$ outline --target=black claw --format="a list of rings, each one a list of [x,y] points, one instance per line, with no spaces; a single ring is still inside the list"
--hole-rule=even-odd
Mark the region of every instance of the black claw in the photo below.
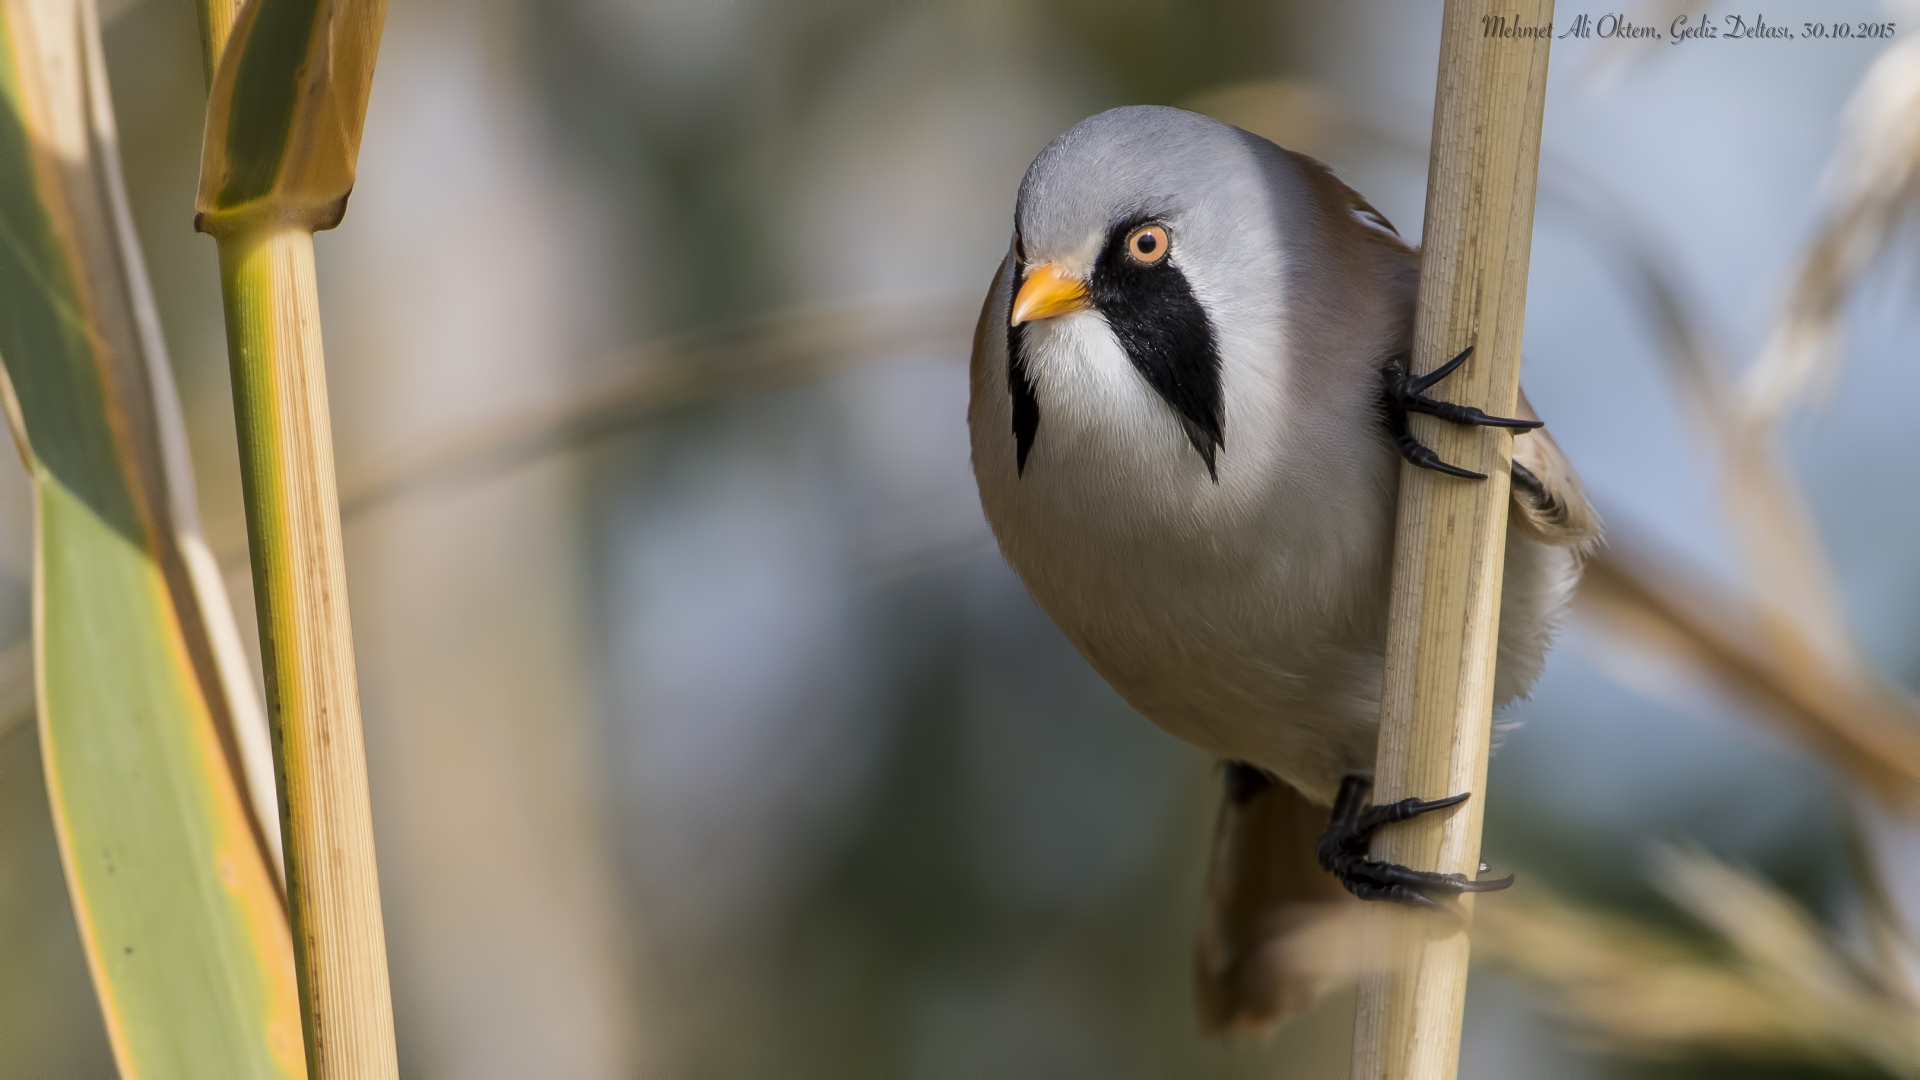
[[[1419,376],[1406,375],[1405,385],[1408,392],[1412,394],[1421,394],[1449,376],[1469,358],[1475,349],[1469,345],[1453,358],[1427,374]],[[1398,361],[1402,367],[1404,373],[1405,361]]]
[[[1348,890],[1361,899],[1397,903],[1444,912],[1451,910],[1430,894],[1452,895],[1495,891],[1512,886],[1514,876],[1490,880],[1469,878],[1462,874],[1445,874],[1421,871],[1368,858],[1371,837],[1379,828],[1463,803],[1471,794],[1463,793],[1436,800],[1404,799],[1387,805],[1367,806],[1364,798],[1372,783],[1364,776],[1351,775],[1343,779],[1329,824],[1318,842],[1317,855],[1322,867],[1337,877]]]
[[[1433,450],[1418,442],[1405,427],[1406,422],[1404,413],[1398,415],[1397,423],[1403,430],[1396,431],[1396,441],[1405,460],[1419,467],[1468,479],[1485,480],[1486,474],[1455,466],[1441,460]]]
[[[1394,803],[1367,807],[1357,818],[1357,827],[1369,833],[1385,825],[1398,823],[1431,811],[1442,809],[1460,804],[1470,797],[1467,792],[1438,800],[1424,801],[1417,798],[1407,798]]]
[[[1476,407],[1466,406],[1422,396],[1414,396],[1405,401],[1405,408],[1410,412],[1419,412],[1461,425],[1502,427],[1517,430],[1530,430],[1543,426],[1543,422],[1522,419],[1490,416]]]
[[[1449,361],[1425,375],[1415,376],[1408,371],[1406,357],[1396,357],[1386,368],[1385,407],[1390,428],[1404,459],[1419,467],[1468,479],[1486,479],[1485,474],[1454,466],[1441,460],[1434,452],[1412,436],[1406,417],[1410,412],[1418,412],[1460,425],[1501,427],[1522,432],[1543,426],[1541,421],[1492,416],[1477,408],[1431,398],[1424,393],[1456,370],[1474,351],[1470,345]]]
[[[1463,891],[1476,893],[1500,891],[1515,885],[1517,878],[1515,874],[1510,873],[1504,877],[1497,879],[1480,879],[1471,881]]]

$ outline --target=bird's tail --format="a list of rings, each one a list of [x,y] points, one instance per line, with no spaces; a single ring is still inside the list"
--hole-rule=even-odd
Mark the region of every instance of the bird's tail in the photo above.
[[[1327,973],[1308,961],[1297,946],[1302,933],[1335,904],[1353,902],[1334,878],[1319,867],[1315,855],[1316,841],[1326,822],[1327,809],[1312,804],[1289,785],[1252,766],[1231,761],[1225,765],[1226,793],[1216,828],[1207,884],[1206,912],[1195,950],[1194,978],[1199,1020],[1207,1034],[1266,1035],[1287,1019],[1310,1008],[1328,987]]]

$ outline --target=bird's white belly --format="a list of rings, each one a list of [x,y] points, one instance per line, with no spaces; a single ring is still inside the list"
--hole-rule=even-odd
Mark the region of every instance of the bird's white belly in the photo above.
[[[1031,368],[1042,418],[1024,471],[1013,460],[1005,393],[991,369],[975,372],[974,459],[984,509],[1006,557],[1070,641],[1129,703],[1168,732],[1222,757],[1257,763],[1316,799],[1330,801],[1342,775],[1370,769],[1375,750],[1396,465],[1386,445],[1363,434],[1303,461],[1285,456],[1303,441],[1253,436],[1285,423],[1284,390],[1276,383],[1244,380],[1228,404],[1226,445],[1215,481],[1170,410],[1134,372],[1095,316],[1055,318],[1032,342]],[[1363,411],[1344,427],[1367,433],[1374,418]]]
[[[1083,523],[1072,559],[1009,555],[1033,594],[1087,660],[1131,705],[1169,733],[1227,759],[1249,761],[1275,773],[1318,800],[1330,801],[1341,775],[1370,770],[1375,751],[1386,590],[1369,580],[1349,579],[1340,611],[1316,610],[1307,594],[1350,568],[1337,565],[1308,565],[1276,543],[1260,560],[1217,561],[1199,539],[1186,551],[1170,548],[1148,553],[1130,539]]]
[[[1334,551],[1280,521],[1215,535],[1144,536],[1130,523],[1094,519],[1018,499],[983,499],[1006,556],[1036,599],[1086,659],[1131,705],[1165,731],[1225,759],[1252,762],[1287,781],[1314,801],[1330,803],[1343,775],[1372,770],[1376,749],[1390,572],[1391,506],[1351,518],[1347,546]],[[1509,526],[1494,699],[1496,709],[1525,694],[1539,675],[1552,634],[1577,578],[1577,560],[1568,550],[1545,545]],[[1047,535],[1075,537],[1072,544],[1043,542]]]

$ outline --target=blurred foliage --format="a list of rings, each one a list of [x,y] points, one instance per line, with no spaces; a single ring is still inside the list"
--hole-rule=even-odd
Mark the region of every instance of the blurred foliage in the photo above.
[[[783,234],[772,192],[788,181],[797,143],[816,133],[838,83],[860,59],[879,52],[917,18],[937,22],[955,54],[998,51],[1017,39],[1024,55],[1043,54],[1090,89],[1089,109],[1142,102],[1172,104],[1220,82],[1275,74],[1292,5],[1251,0],[1127,0],[1115,3],[1074,0],[925,5],[896,0],[737,0],[701,11],[683,4],[634,5],[614,14],[604,0],[555,0],[525,26],[552,129],[562,153],[611,191],[644,191],[667,212],[618,220],[609,246],[642,264],[671,265],[671,274],[634,273],[659,290],[656,305],[674,316],[655,332],[724,323],[791,300],[772,241]]]

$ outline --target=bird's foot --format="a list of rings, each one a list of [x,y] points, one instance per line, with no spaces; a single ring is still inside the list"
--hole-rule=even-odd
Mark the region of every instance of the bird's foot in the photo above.
[[[1426,392],[1456,370],[1474,351],[1471,345],[1451,360],[1425,375],[1411,375],[1406,357],[1395,358],[1385,369],[1385,406],[1390,426],[1402,457],[1416,466],[1464,478],[1485,479],[1485,474],[1455,466],[1441,460],[1433,450],[1421,443],[1412,435],[1407,419],[1409,413],[1423,413],[1453,423],[1468,426],[1490,426],[1525,431],[1543,426],[1541,421],[1492,416],[1479,409],[1429,397]]]
[[[1368,806],[1365,799],[1372,782],[1364,776],[1350,775],[1343,780],[1330,820],[1317,845],[1318,862],[1353,894],[1363,900],[1389,901],[1446,913],[1451,911],[1433,896],[1502,890],[1514,884],[1514,876],[1491,880],[1470,879],[1464,875],[1420,871],[1368,858],[1370,838],[1379,828],[1464,802],[1469,792],[1431,801],[1410,798],[1386,805]]]

